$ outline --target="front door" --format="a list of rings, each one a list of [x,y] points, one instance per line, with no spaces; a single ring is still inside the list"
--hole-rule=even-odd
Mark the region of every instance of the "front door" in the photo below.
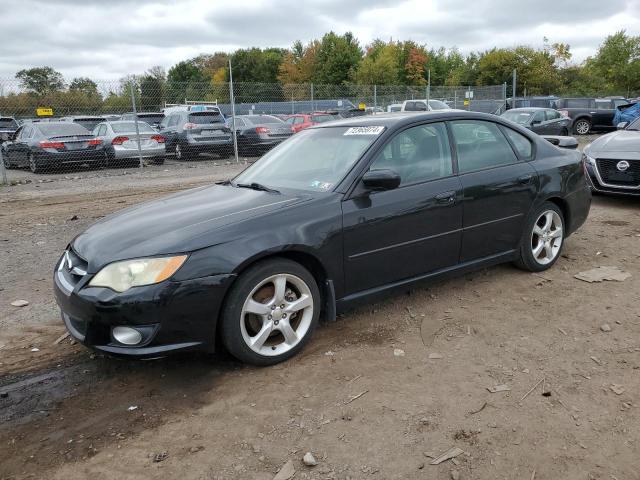
[[[532,143],[523,135],[513,130],[490,121],[468,120],[458,120],[450,123],[456,148],[459,176],[463,189],[463,229],[460,262],[466,262],[510,252],[517,248],[522,236],[528,212],[533,204],[539,188],[539,181],[536,171],[528,162],[534,153]]]
[[[454,173],[450,147],[445,124],[440,122],[410,127],[396,134],[376,156],[368,170],[391,169],[401,176],[401,184],[397,189],[375,192],[366,192],[358,188],[351,198],[343,202],[343,216],[345,281],[348,294],[354,293],[455,265],[458,261],[460,247],[462,222],[461,183]]]

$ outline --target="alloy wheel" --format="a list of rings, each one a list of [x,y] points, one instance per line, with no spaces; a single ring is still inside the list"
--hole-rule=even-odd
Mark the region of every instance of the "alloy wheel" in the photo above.
[[[243,339],[247,346],[254,352],[264,356],[272,356],[281,355],[291,350],[303,340],[311,325],[314,313],[314,303],[311,289],[302,279],[294,275],[284,273],[271,276],[258,283],[247,297],[242,308],[240,319],[240,326]]]
[[[176,160],[181,160],[182,158],[182,152],[181,148],[179,144],[176,144],[175,147],[175,156]]]
[[[575,128],[576,132],[581,135],[585,135],[589,132],[590,128],[590,125],[588,121],[584,120],[581,120],[576,123]]]
[[[30,155],[29,153],[29,166],[30,170],[32,173],[36,173],[38,171],[38,167],[34,156],[32,152]]]
[[[558,254],[562,245],[563,239],[563,227],[562,220],[559,214],[552,210],[546,210],[539,216],[534,225],[531,236],[531,250],[535,261],[541,265],[546,265],[554,261]]]

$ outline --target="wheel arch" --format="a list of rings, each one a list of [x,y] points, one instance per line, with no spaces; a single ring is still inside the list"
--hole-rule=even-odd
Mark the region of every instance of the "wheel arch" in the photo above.
[[[562,214],[564,223],[564,230],[566,234],[568,226],[571,225],[570,211],[568,203],[562,197],[555,195],[551,195],[543,200],[541,203],[548,202],[552,203],[557,206],[560,210]]]

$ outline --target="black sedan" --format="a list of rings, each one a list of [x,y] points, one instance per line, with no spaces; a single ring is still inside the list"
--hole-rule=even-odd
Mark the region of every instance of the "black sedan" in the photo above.
[[[549,269],[559,257],[566,238],[583,224],[589,212],[591,198],[579,152],[559,149],[528,130],[493,115],[459,111],[442,111],[419,114],[390,114],[340,120],[308,128],[279,145],[232,180],[191,190],[130,208],[99,221],[72,241],[54,269],[54,290],[66,326],[75,339],[95,349],[121,355],[155,357],[186,349],[213,350],[218,340],[239,360],[258,365],[274,364],[295,355],[308,342],[321,316],[332,320],[340,310],[395,289],[504,262],[511,262],[528,271]]]
[[[528,108],[518,108],[505,111],[501,116],[506,119],[516,123],[541,135],[551,135],[568,136],[570,131],[572,120],[556,110],[549,108],[539,108],[532,107]]]
[[[269,115],[240,115],[235,117],[235,124],[237,135],[237,140],[239,152],[243,155],[256,156],[261,155],[294,134],[291,126],[275,116]],[[227,124],[231,129],[233,126],[232,119],[228,119]]]
[[[48,122],[28,123],[21,126],[16,132],[13,139],[4,145],[5,164],[7,168],[18,167],[28,167],[34,174],[44,170],[57,169],[63,165],[74,164],[96,164],[102,167],[105,163],[106,157],[101,140],[95,138],[93,134],[80,124],[63,121],[58,122]]]

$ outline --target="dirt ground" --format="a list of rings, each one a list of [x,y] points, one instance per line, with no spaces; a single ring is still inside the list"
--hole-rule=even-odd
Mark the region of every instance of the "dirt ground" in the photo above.
[[[595,196],[589,221],[567,241],[557,266],[540,275],[525,273],[507,264],[413,290],[342,315],[336,322],[323,324],[302,354],[284,364],[264,369],[242,366],[225,355],[186,355],[150,362],[120,360],[96,355],[67,339],[54,343],[65,332],[51,292],[52,267],[68,242],[94,220],[124,207],[185,188],[227,178],[245,166],[203,160],[188,167],[173,164],[136,171],[78,172],[39,176],[11,170],[12,180],[32,181],[0,190],[0,479],[42,478],[51,479],[171,478],[196,479],[271,479],[290,460],[297,479],[640,479],[640,199]],[[575,273],[599,266],[617,266],[633,276],[621,282],[587,283],[574,278]],[[433,458],[456,446],[463,452],[454,458],[432,466]],[[319,465],[304,466],[302,456],[311,451]],[[17,298],[30,303],[20,308],[9,305]],[[492,393],[487,389],[504,385],[506,390]]]

